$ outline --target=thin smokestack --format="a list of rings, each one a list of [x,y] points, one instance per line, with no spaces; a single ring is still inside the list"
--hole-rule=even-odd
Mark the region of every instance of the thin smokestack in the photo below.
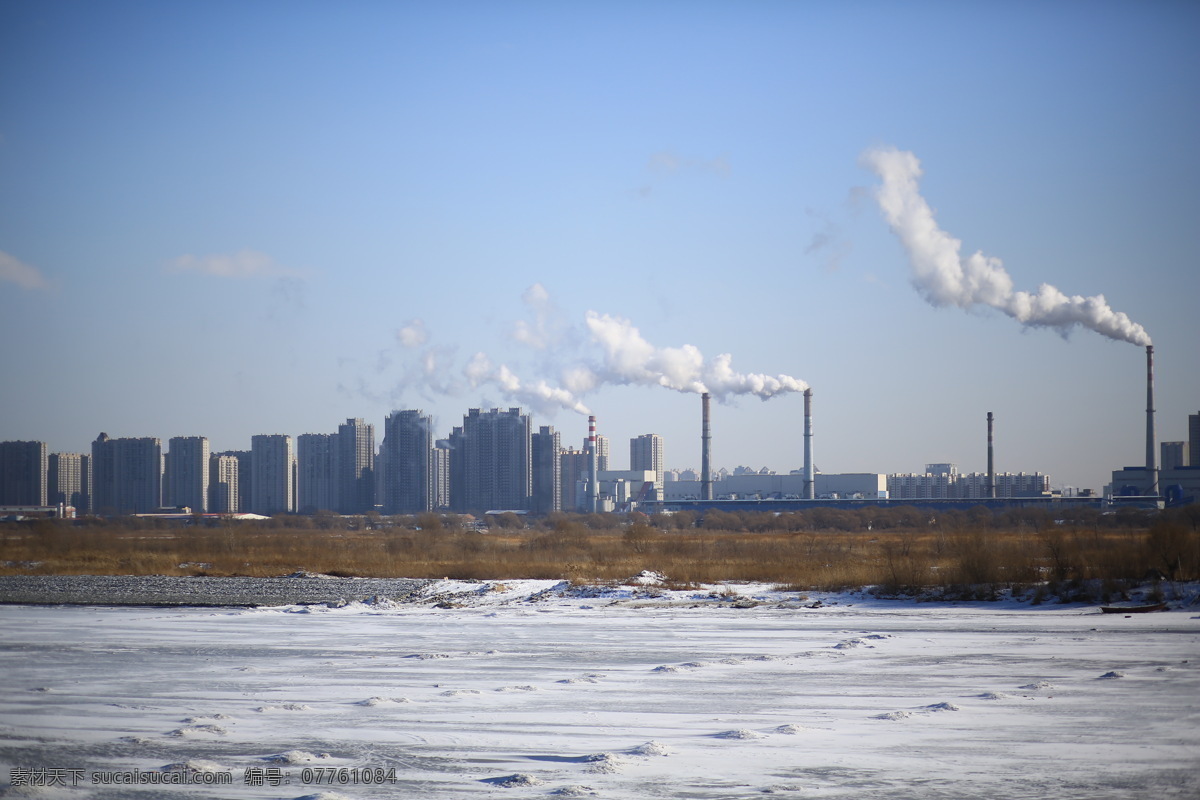
[[[987,496],[992,499],[996,498],[993,445],[993,413],[989,411],[987,417]]]
[[[710,418],[710,396],[706,391],[702,395],[702,439],[701,474],[702,490],[701,499],[705,501],[713,501],[713,493],[711,467],[711,441]]]
[[[807,388],[804,392],[804,460],[803,468],[804,478],[804,485],[803,498],[808,499],[815,499],[815,481],[813,461],[812,397],[812,390]]]
[[[1154,405],[1153,353],[1153,345],[1146,345],[1147,365],[1146,453],[1146,468],[1149,480],[1148,494],[1155,497],[1159,496],[1158,475],[1156,460]]]
[[[596,430],[596,416],[589,416],[588,453],[588,489],[587,496],[588,508],[591,513],[597,513],[599,509],[598,470],[598,452]]]

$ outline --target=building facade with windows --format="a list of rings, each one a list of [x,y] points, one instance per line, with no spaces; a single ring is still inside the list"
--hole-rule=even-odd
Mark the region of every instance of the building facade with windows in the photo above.
[[[385,514],[417,514],[431,511],[439,507],[437,495],[438,457],[434,452],[433,419],[420,410],[395,410],[385,419],[384,434],[377,465],[381,476],[379,484],[381,494],[379,498]]]
[[[0,441],[0,505],[23,506],[46,506],[48,502],[48,470],[49,466],[46,442],[37,441]]]
[[[293,440],[289,434],[253,435],[251,450],[251,497],[248,511],[264,515],[293,512],[295,508],[295,462]]]
[[[164,505],[190,508],[193,513],[205,513],[208,509],[209,469],[209,441],[205,436],[172,437],[168,443],[168,450],[166,457]]]

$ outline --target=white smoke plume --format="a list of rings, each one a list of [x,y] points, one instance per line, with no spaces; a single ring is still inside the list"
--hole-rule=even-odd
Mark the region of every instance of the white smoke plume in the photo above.
[[[523,381],[505,365],[495,365],[485,353],[478,352],[464,369],[464,373],[474,390],[486,385],[494,386],[504,397],[542,413],[564,408],[585,415],[591,412],[570,390],[552,386],[543,380],[529,383]]]
[[[521,297],[533,314],[533,321],[512,327],[511,339],[537,353],[537,365],[519,363],[516,369],[493,360],[486,352],[479,351],[458,371],[454,348],[435,345],[423,319],[411,319],[394,333],[397,346],[410,353],[393,367],[394,350],[381,351],[377,371],[395,376],[391,395],[394,403],[413,393],[432,400],[437,396],[461,396],[469,392],[495,391],[505,400],[549,416],[562,409],[584,415],[591,413],[583,400],[589,393],[610,385],[660,386],[685,393],[709,393],[722,401],[734,396],[752,395],[764,400],[779,394],[804,391],[809,385],[788,375],[745,374],[734,371],[730,354],[721,354],[707,361],[697,347],[659,348],[647,342],[629,320],[592,311],[586,313],[586,328],[568,325],[541,284],[533,284]],[[518,371],[539,376],[529,381],[518,375]]]
[[[1113,339],[1141,346],[1152,344],[1146,330],[1123,313],[1114,311],[1102,295],[1089,296],[1067,295],[1049,284],[1042,284],[1036,292],[1014,291],[1013,282],[1000,259],[977,252],[964,258],[960,253],[962,242],[939,228],[933,211],[919,192],[919,179],[923,173],[919,161],[913,153],[892,148],[870,149],[862,155],[862,163],[883,179],[875,195],[885,219],[908,253],[913,270],[913,283],[926,300],[936,306],[957,306],[964,309],[977,305],[985,305],[1001,311],[1026,326],[1052,328],[1065,335],[1079,325]]]
[[[589,310],[586,320],[592,339],[603,351],[603,366],[590,372],[577,369],[570,374],[567,383],[579,391],[606,383],[665,387],[679,392],[702,393],[707,392],[721,400],[737,395],[753,395],[765,400],[782,393],[803,391],[809,387],[806,383],[786,375],[744,374],[734,371],[731,366],[732,358],[729,354],[722,354],[707,362],[696,347],[688,345],[678,348],[659,348],[647,342],[629,320]]]

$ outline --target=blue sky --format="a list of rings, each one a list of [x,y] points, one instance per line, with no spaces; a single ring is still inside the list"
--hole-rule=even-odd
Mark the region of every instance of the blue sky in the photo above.
[[[916,191],[963,253],[996,257],[1020,292],[1049,283],[1068,295],[1101,296],[1154,337],[1159,439],[1186,439],[1186,414],[1200,412],[1200,191],[1200,7],[1193,3],[545,2],[4,2],[0,13],[0,439],[44,439],[53,451],[85,452],[100,430],[116,436],[208,435],[215,449],[246,448],[253,433],[331,432],[349,416],[381,424],[391,409],[424,408],[444,436],[469,407],[524,406],[578,447],[591,409],[623,468],[630,436],[662,434],[669,467],[699,467],[700,399],[656,384],[634,355],[660,366],[686,354],[708,370],[722,353],[739,375],[789,376],[814,388],[816,465],[824,471],[920,471],[927,462],[954,461],[965,471],[985,469],[985,413],[997,415],[997,469],[1049,472],[1053,484],[1101,488],[1110,471],[1144,456],[1144,350],[1081,328],[1031,328],[986,305],[934,307],[913,284],[914,260],[876,202],[881,181],[863,154],[884,147],[914,154],[924,171]],[[731,394],[713,408],[714,462],[786,470],[801,466],[801,397],[787,390],[767,400]],[[615,357],[588,324],[589,314],[639,334]]]

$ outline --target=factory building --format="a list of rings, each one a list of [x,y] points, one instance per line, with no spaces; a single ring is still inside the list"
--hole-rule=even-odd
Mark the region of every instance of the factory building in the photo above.
[[[732,500],[751,499],[798,500],[803,498],[805,489],[805,476],[802,470],[788,474],[727,474],[713,482],[714,497],[718,500]],[[884,499],[888,497],[887,476],[874,473],[815,473],[813,481],[816,499]],[[701,500],[702,480],[681,480],[664,483],[664,501]]]

